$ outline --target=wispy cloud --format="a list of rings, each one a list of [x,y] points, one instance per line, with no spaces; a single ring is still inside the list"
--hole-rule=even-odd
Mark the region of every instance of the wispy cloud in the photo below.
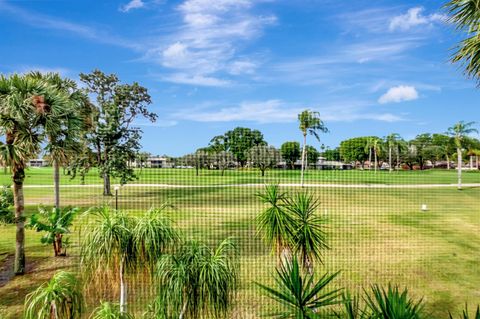
[[[244,43],[257,37],[261,34],[265,26],[272,24],[277,20],[274,16],[255,15],[251,10],[256,5],[256,0],[186,0],[176,8],[182,21],[181,25],[177,27],[168,39],[149,49],[145,55],[145,59],[156,62],[172,72],[164,79],[179,83],[201,85],[213,85],[224,86],[228,81],[228,75],[252,74],[258,65],[252,60],[239,55],[240,48]]]
[[[428,15],[423,14],[425,8],[419,7],[415,7],[410,9],[404,14],[393,17],[390,21],[389,28],[390,31],[400,30],[405,31],[419,26],[432,25],[435,23],[447,21],[446,15],[435,13]]]
[[[307,107],[296,104],[287,103],[281,100],[272,99],[264,101],[243,102],[236,106],[222,107],[215,106],[186,109],[173,114],[172,117],[181,120],[186,120],[200,122],[231,122],[242,121],[258,123],[280,123],[295,122],[299,113],[305,109],[312,109],[320,112],[322,119],[333,122],[350,122],[362,120],[372,120],[386,122],[393,122],[406,120],[402,116],[387,112],[377,112],[373,110],[371,104],[364,102],[352,101],[338,102],[322,107]]]
[[[128,12],[133,9],[137,9],[142,8],[146,5],[145,4],[142,0],[132,0],[126,4],[122,6],[121,6],[119,10],[123,12]]]
[[[395,87],[390,88],[387,92],[380,97],[378,101],[381,104],[393,103],[397,103],[405,101],[410,101],[418,99],[419,95],[415,87],[411,86],[400,85]]]
[[[93,41],[133,49],[139,49],[139,45],[132,41],[115,35],[103,30],[99,30],[88,26],[63,20],[57,17],[42,14],[37,12],[33,12],[8,3],[6,1],[0,0],[0,14],[7,15],[9,18],[19,20],[22,22],[35,28],[52,30],[70,33],[86,39],[95,40]]]

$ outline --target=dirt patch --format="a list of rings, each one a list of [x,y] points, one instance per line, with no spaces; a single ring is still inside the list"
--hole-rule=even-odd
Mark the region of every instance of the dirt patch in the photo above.
[[[0,287],[2,287],[6,285],[14,276],[13,265],[14,267],[14,255],[12,254],[7,254],[7,256],[0,265]]]

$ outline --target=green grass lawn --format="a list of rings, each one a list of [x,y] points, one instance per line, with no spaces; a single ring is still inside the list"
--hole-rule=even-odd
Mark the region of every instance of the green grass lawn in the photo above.
[[[309,188],[322,203],[319,213],[328,218],[330,250],[325,253],[325,264],[317,266],[317,272],[342,270],[336,282],[337,286],[359,291],[374,283],[386,284],[390,282],[405,286],[417,297],[424,296],[428,311],[432,312],[432,318],[446,318],[448,310],[458,312],[467,301],[472,306],[480,301],[480,204],[480,188],[468,188],[458,192],[455,188],[429,189],[365,189]],[[133,214],[168,200],[176,207],[170,214],[185,236],[203,239],[212,244],[231,236],[235,238],[240,254],[241,277],[237,299],[231,318],[256,318],[273,307],[270,301],[261,295],[253,282],[271,283],[275,260],[256,233],[254,218],[263,206],[254,195],[260,188],[245,187],[226,188],[126,188],[119,196],[119,207]],[[24,295],[49,278],[57,269],[77,266],[78,256],[75,246],[71,249],[72,257],[53,259],[51,248],[39,244],[39,234],[28,229],[27,242],[28,274],[10,281],[0,289],[0,313],[7,318],[18,318],[21,313]],[[359,172],[310,171],[308,175],[309,181],[329,177],[336,182],[347,182],[349,178],[359,183],[414,183],[407,178],[414,178],[422,183],[455,183],[455,172],[437,171],[388,173]],[[144,182],[182,184],[190,180],[194,183],[222,183],[223,179],[239,183],[263,181],[257,177],[257,172],[241,172],[243,181],[237,181],[230,174],[241,174],[229,171],[224,178],[205,170],[198,179],[190,176],[194,171],[182,170],[181,179],[174,180],[177,170],[152,170],[152,176],[145,174],[140,180]],[[62,188],[62,205],[78,205],[84,208],[113,200],[101,196],[101,188]],[[131,278],[130,308],[140,314],[153,291],[141,285],[144,278]],[[52,188],[26,188],[27,213],[33,212],[38,205],[52,203]],[[15,230],[13,226],[0,226],[0,257],[13,254]],[[113,298],[111,291],[99,288],[89,294],[90,307],[95,305],[94,299]],[[37,183],[44,175],[46,185],[49,169],[33,170],[29,171],[29,183]],[[280,171],[275,173],[284,183],[297,178],[297,172]],[[74,244],[80,240],[85,222],[79,221],[72,235]],[[464,182],[478,182],[479,173],[464,173]],[[428,204],[428,212],[420,211],[421,204]],[[296,193],[299,188],[284,189]]]
[[[138,179],[132,182],[141,184],[150,183],[181,185],[208,185],[273,183],[277,182],[288,183],[300,183],[300,170],[284,170],[280,169],[267,171],[265,177],[261,177],[259,171],[255,169],[249,169],[229,170],[225,171],[225,176],[221,176],[220,170],[201,170],[198,177],[194,169],[137,169]],[[437,170],[391,172],[386,171],[338,170],[310,170],[306,172],[305,179],[307,183],[370,184],[453,184],[457,182],[457,172],[453,170],[441,170]],[[30,168],[26,171],[25,185],[52,185],[52,167]],[[463,183],[480,183],[480,171],[463,171]],[[85,178],[85,184],[101,184],[102,182],[96,170],[91,170]],[[61,175],[61,185],[75,185],[80,184],[79,176],[72,180],[69,176]],[[11,184],[10,174],[0,173],[0,184]]]

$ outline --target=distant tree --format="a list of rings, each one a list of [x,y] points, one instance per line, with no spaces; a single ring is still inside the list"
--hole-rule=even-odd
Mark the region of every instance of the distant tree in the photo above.
[[[327,127],[324,124],[320,117],[320,113],[308,110],[305,110],[299,114],[298,113],[299,128],[302,133],[303,137],[302,163],[301,172],[301,182],[302,188],[304,183],[304,174],[306,155],[307,138],[307,134],[313,135],[319,142],[320,140],[318,132],[328,133]]]
[[[131,84],[121,84],[117,76],[113,74],[108,75],[98,70],[94,70],[91,74],[80,74],[80,79],[86,86],[89,93],[94,96],[96,100],[94,120],[96,124],[95,129],[89,132],[85,139],[90,149],[95,155],[95,164],[98,168],[104,184],[103,195],[111,195],[111,177],[119,178],[122,185],[136,178],[135,172],[129,163],[135,161],[140,148],[140,141],[142,132],[140,128],[133,126],[133,122],[141,116],[152,122],[156,120],[157,115],[148,111],[147,107],[151,102],[151,98],[146,89],[135,82]]]
[[[327,149],[323,151],[322,155],[326,160],[331,161],[340,161],[341,159],[341,155],[339,147],[334,149]]]
[[[401,136],[397,133],[393,133],[384,138],[385,143],[388,148],[388,153],[389,171],[391,172],[393,169],[393,162],[392,157],[394,150],[399,148],[399,144],[403,141],[402,140]],[[399,163],[399,158],[400,152],[397,152],[397,162],[396,164],[398,167]]]
[[[301,153],[300,147],[300,143],[296,142],[286,142],[281,145],[280,152],[287,165],[288,166],[292,169],[294,169],[294,165],[297,160],[300,159]]]
[[[425,169],[425,164],[427,160],[431,157],[431,151],[430,147],[432,146],[432,136],[428,133],[423,133],[425,134],[420,134],[415,137],[416,138],[412,140],[408,143],[415,149],[415,162],[419,165],[421,170]]]
[[[186,165],[194,167],[196,171],[196,176],[199,176],[199,171],[203,168],[208,166],[211,162],[211,152],[206,148],[200,148],[195,151],[195,153],[189,154],[188,153],[185,157],[184,155],[183,161]]]
[[[355,137],[357,138],[352,138],[341,142],[339,150],[340,150],[340,154],[344,161],[351,162],[357,162],[361,164],[361,168],[363,169],[365,161],[368,159],[368,151],[366,151],[366,146],[368,137]]]
[[[465,74],[480,83],[480,57],[478,53],[480,50],[480,30],[479,26],[480,22],[480,8],[478,0],[450,0],[445,6],[450,14],[449,21],[456,25],[456,29],[466,33],[466,38],[461,41],[456,47],[456,51],[452,57],[452,62],[461,64],[465,69]]]
[[[460,121],[453,126],[448,129],[448,135],[453,137],[457,151],[457,159],[458,181],[458,190],[462,189],[462,161],[463,163],[462,153],[465,141],[468,135],[474,133],[478,133],[478,130],[474,128],[475,122],[468,122]]]
[[[320,156],[320,154],[315,147],[308,145],[306,147],[306,154],[307,162],[307,166],[310,165],[314,167],[315,167],[318,160]]]
[[[74,219],[78,213],[78,208],[72,208],[68,207],[63,209],[55,207],[50,211],[43,207],[39,207],[39,214],[34,214],[30,217],[30,221],[26,226],[32,228],[38,232],[45,232],[46,234],[40,239],[43,244],[53,245],[54,255],[55,257],[62,256],[66,256],[66,248],[64,244],[64,236],[70,233],[70,228],[72,225]]]
[[[263,135],[259,130],[253,130],[249,128],[238,127],[230,131],[227,131],[224,135],[216,136],[210,141],[210,145],[216,152],[221,151],[230,151],[234,156],[238,163],[243,167],[247,160],[247,151],[254,146],[262,145],[266,145]]]
[[[136,159],[137,167],[144,168],[146,164],[149,157],[152,157],[152,154],[148,152],[140,152],[136,154]]]
[[[82,286],[80,282],[72,273],[61,271],[55,274],[50,281],[43,284],[27,296],[25,300],[25,309],[23,318],[28,319],[60,319],[81,318],[85,308],[84,298],[82,292]]]
[[[252,166],[260,169],[262,178],[265,175],[265,171],[269,168],[275,167],[281,159],[281,155],[279,150],[272,146],[262,145],[258,145],[260,146],[255,146],[248,150],[247,154],[247,158],[248,162],[252,164]]]
[[[231,152],[227,151],[220,151],[218,152],[210,152],[208,156],[210,157],[213,164],[215,166],[221,171],[221,175],[224,176],[224,173],[227,168],[230,167],[235,164],[235,160],[233,155]]]
[[[439,159],[437,160],[445,159],[447,163],[447,169],[450,169],[450,156],[454,155],[455,150],[455,146],[453,138],[447,135],[443,134],[433,134],[432,137],[432,144],[435,148],[436,146],[437,152],[442,155],[436,159]]]

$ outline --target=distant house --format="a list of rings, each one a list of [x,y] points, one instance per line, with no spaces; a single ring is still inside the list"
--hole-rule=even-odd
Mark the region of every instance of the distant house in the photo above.
[[[28,161],[28,166],[33,167],[45,167],[49,165],[49,162],[47,160],[43,159],[32,159]]]
[[[352,164],[342,162],[338,161],[333,161],[327,160],[323,158],[320,158],[316,164],[316,168],[320,170],[350,170],[354,168]]]
[[[145,165],[146,167],[151,168],[172,168],[174,167],[174,163],[167,157],[149,157],[146,162]]]

